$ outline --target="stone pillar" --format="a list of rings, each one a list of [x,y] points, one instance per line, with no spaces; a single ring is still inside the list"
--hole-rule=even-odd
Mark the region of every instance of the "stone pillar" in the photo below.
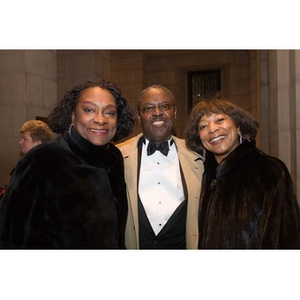
[[[258,69],[259,75],[259,88],[260,92],[258,96],[260,104],[260,124],[261,144],[261,148],[263,152],[269,153],[269,138],[270,140],[269,131],[269,121],[268,123],[269,115],[269,90],[268,57],[268,50],[259,51],[259,65]]]
[[[0,50],[0,139],[2,142],[0,144],[0,186],[8,183],[10,177],[9,174],[18,161],[19,157],[20,126],[26,121],[38,117],[47,117],[50,111],[57,99],[57,74],[56,51],[32,50],[12,50],[14,51]]]
[[[261,123],[261,119],[260,94],[259,90],[260,86],[259,69],[260,64],[259,59],[259,51],[254,50],[250,50],[249,53],[250,76],[250,103],[249,112],[251,113],[255,120],[259,121],[259,123]],[[258,148],[261,149],[262,145],[261,130],[259,130],[256,137],[256,143]]]
[[[295,159],[297,160],[292,163],[296,166],[296,179],[295,179],[297,190],[297,197],[299,204],[300,202],[300,51],[298,50],[292,52],[294,52],[294,56],[295,64],[294,62],[295,70],[295,86],[294,84],[295,90],[295,109],[293,113],[295,116],[295,122],[296,126],[295,131],[295,140],[296,140],[294,144],[295,152]]]
[[[300,66],[299,61],[300,55],[300,51],[278,50],[273,50],[268,52],[269,94],[268,118],[269,138],[269,154],[280,158],[287,166],[291,174],[297,194],[298,201],[300,200],[299,169],[300,166],[299,161],[300,154],[299,153],[300,124],[299,120],[300,116],[300,91],[299,87],[300,73]]]

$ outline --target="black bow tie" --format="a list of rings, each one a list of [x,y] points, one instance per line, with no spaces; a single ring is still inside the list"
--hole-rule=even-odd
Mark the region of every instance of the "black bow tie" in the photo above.
[[[150,141],[147,148],[147,155],[151,155],[157,150],[159,151],[166,156],[168,155],[169,149],[169,145],[168,141],[164,141],[163,143],[158,146],[156,146],[156,144],[154,142]]]

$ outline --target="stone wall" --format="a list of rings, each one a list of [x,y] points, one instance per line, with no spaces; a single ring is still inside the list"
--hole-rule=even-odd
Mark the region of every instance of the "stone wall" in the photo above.
[[[173,92],[177,101],[177,116],[176,131],[179,137],[183,137],[186,124],[189,112],[188,108],[187,89],[187,72],[190,71],[216,69],[221,69],[222,83],[222,88],[223,94],[254,114],[255,117],[260,117],[257,104],[257,86],[256,51],[234,50],[231,51],[219,50],[210,51],[206,50],[197,51],[193,50],[174,50],[158,51],[154,50],[150,51],[135,50],[129,51],[116,50],[111,52],[111,79],[121,86],[127,96],[135,108],[137,98],[141,90],[146,87],[153,84],[160,84],[165,86]],[[135,131],[140,132],[139,127]]]
[[[104,78],[109,80],[111,76],[110,69],[111,71],[110,62],[110,51],[90,50],[61,50],[57,52],[57,65],[58,73],[57,71],[58,89],[58,98],[61,99],[66,91],[70,90],[71,88],[88,80],[95,81],[99,80]]]
[[[43,117],[47,116],[57,97],[57,78],[56,51],[48,51],[18,50],[10,51],[0,50],[0,137],[1,141],[0,146],[0,187],[9,181],[11,169],[15,166],[19,158],[19,147],[18,143],[21,136],[19,132],[21,125],[26,121],[30,119],[34,119],[38,116]]]
[[[18,50],[10,51],[0,49],[0,187],[8,182],[11,169],[15,166],[19,158],[19,147],[18,142],[20,138],[19,130],[21,125],[27,120],[47,116],[57,100],[61,98],[65,92],[74,86],[87,80],[98,80],[104,78],[114,81],[123,91],[133,108],[136,109],[136,101],[142,89],[153,84],[163,84],[173,92],[177,101],[177,113],[176,132],[179,137],[183,137],[189,111],[187,85],[187,72],[199,70],[221,69],[222,94],[249,111],[260,122],[260,130],[258,135],[257,144],[262,150],[283,160],[289,169],[296,187],[298,200],[300,197],[300,172],[300,87],[300,50],[269,51],[265,50],[128,50]],[[141,127],[137,126],[133,134],[139,133]]]

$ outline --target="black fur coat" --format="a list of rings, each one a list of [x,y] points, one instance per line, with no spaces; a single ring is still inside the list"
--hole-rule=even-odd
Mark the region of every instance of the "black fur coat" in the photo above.
[[[3,199],[3,203],[0,213],[0,244],[1,248],[76,249],[100,249],[125,248],[124,236],[127,214],[127,205],[123,159],[119,150],[112,144],[102,147],[96,146],[79,136],[73,127],[72,133],[66,132],[55,140],[35,147],[22,158],[15,169],[10,183]]]
[[[205,249],[284,249],[300,248],[300,227],[299,207],[294,192],[290,175],[284,163],[277,158],[271,157],[258,150],[253,142],[245,141],[240,145],[218,165],[212,154],[208,152],[205,164],[205,172],[203,178],[202,190],[199,214],[199,249]]]

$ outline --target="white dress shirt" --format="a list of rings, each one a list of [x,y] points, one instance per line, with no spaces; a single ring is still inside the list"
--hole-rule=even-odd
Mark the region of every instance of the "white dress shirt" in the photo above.
[[[181,177],[179,163],[176,146],[173,142],[171,146],[169,141],[170,150],[167,156],[163,155],[160,151],[156,151],[153,155],[147,156],[147,148],[149,141],[145,139],[146,143],[142,145],[141,163],[139,183],[139,195],[150,223],[155,234],[158,234],[168,221],[171,216],[184,199],[184,194]]]

